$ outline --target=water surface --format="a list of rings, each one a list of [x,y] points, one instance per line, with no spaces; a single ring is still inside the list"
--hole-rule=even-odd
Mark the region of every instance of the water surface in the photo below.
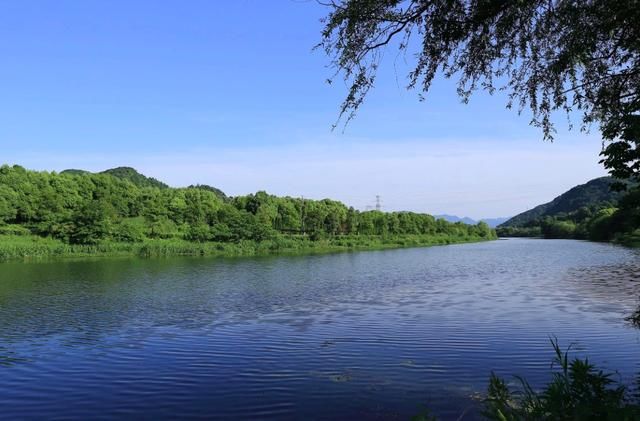
[[[158,259],[108,259],[0,264],[0,418],[102,418],[339,419],[405,419],[427,406],[444,419],[454,419],[470,407],[468,419],[474,419],[477,393],[483,392],[491,369],[503,376],[524,375],[536,386],[547,380],[552,352],[548,337],[555,334],[563,345],[575,342],[578,352],[619,373],[622,380],[632,385],[640,369],[640,333],[623,320],[640,304],[640,255],[635,251],[610,245],[575,241],[514,239],[477,244],[313,256],[228,259],[192,258]]]

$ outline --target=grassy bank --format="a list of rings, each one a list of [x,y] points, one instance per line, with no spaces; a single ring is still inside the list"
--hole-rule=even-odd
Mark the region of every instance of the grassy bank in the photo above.
[[[0,235],[0,261],[58,257],[109,256],[138,256],[143,257],[166,256],[218,256],[222,257],[266,255],[271,254],[305,254],[363,250],[375,250],[408,247],[419,247],[484,241],[494,239],[479,236],[421,235],[371,236],[360,235],[346,236],[336,236],[324,239],[312,240],[305,236],[281,236],[271,240],[260,241],[246,240],[232,243],[226,242],[193,242],[177,239],[151,239],[140,242],[123,242],[105,241],[92,245],[77,245],[67,244],[59,240],[29,235]]]

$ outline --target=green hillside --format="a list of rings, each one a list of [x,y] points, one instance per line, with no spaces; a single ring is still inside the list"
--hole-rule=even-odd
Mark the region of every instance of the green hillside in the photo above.
[[[137,186],[141,187],[145,187],[168,188],[168,185],[154,178],[144,176],[134,169],[130,167],[116,167],[118,168],[109,169],[102,172],[102,174],[107,174],[124,180],[128,180]]]
[[[513,227],[525,227],[544,217],[553,217],[563,214],[574,212],[584,207],[589,208],[599,208],[615,206],[624,193],[610,190],[611,184],[617,181],[610,177],[601,177],[592,180],[586,183],[572,188],[551,201],[519,214],[499,225],[500,228]]]
[[[611,188],[614,183],[618,184],[621,182],[610,177],[601,177],[571,189],[549,202],[517,215],[497,227],[498,236],[508,237],[512,236],[587,239],[598,241],[617,241],[636,244],[640,236],[640,190],[626,182],[627,191],[617,191]]]

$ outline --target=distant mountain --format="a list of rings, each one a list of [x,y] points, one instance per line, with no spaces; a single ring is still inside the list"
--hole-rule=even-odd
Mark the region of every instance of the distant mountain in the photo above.
[[[433,216],[437,219],[443,219],[447,221],[448,222],[457,223],[455,222],[460,222],[471,225],[476,225],[477,221],[471,218],[467,217],[459,217],[455,215],[441,214],[443,215],[435,215]]]
[[[486,223],[492,228],[494,228],[510,219],[510,217],[499,217],[495,218],[488,218],[480,220]]]
[[[479,220],[475,220],[471,218],[467,217],[460,217],[453,215],[442,214],[444,215],[435,215],[434,217],[438,219],[443,219],[449,222],[460,222],[471,225],[474,225],[481,221],[487,223],[492,229],[509,219],[508,217],[491,218],[487,218]]]
[[[584,184],[576,186],[549,202],[538,206],[517,215],[500,225],[500,227],[522,227],[548,216],[551,217],[564,213],[574,212],[583,207],[606,207],[611,205],[615,205],[624,193],[613,191],[609,188],[616,180],[610,177],[601,177],[592,180]]]

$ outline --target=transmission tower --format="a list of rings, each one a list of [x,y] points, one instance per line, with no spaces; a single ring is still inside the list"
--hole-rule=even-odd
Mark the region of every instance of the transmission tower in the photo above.
[[[381,199],[380,195],[376,195],[376,203],[375,207],[377,211],[381,211]]]

